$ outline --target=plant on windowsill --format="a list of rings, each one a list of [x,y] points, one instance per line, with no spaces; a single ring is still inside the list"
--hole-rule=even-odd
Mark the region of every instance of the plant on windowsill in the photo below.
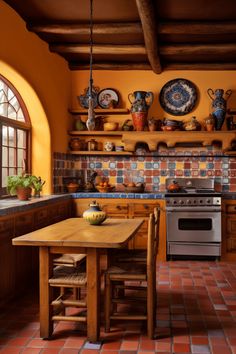
[[[8,176],[7,179],[7,190],[10,195],[15,195],[17,196],[19,200],[27,200],[31,197],[31,193],[33,185],[33,176],[28,174],[23,173],[20,175],[16,175]]]
[[[46,181],[41,179],[41,177],[32,176],[32,186],[34,190],[34,197],[40,197],[40,192],[42,191],[43,185],[44,185]]]

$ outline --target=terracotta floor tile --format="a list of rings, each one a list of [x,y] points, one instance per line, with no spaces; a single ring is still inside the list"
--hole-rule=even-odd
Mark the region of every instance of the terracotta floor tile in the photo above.
[[[26,348],[25,348],[22,350],[22,354],[39,354],[41,350],[41,348],[37,348],[28,347]]]
[[[121,345],[120,349],[121,351],[125,350],[125,351],[129,350],[133,351],[137,350],[136,351],[138,350],[139,342],[135,341],[128,341],[126,340],[122,342]]]
[[[115,341],[113,342],[108,342],[103,344],[102,346],[102,350],[119,350],[121,345],[121,342],[119,341]]]
[[[175,343],[173,346],[173,351],[176,353],[189,353],[190,351],[190,346],[189,344],[179,343]]]
[[[208,345],[209,341],[208,342],[208,337],[192,337],[191,341],[193,345]]]

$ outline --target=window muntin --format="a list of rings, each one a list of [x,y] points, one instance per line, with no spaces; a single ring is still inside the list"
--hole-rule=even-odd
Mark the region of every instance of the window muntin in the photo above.
[[[6,194],[6,181],[8,175],[13,175],[22,173],[23,171],[30,172],[30,145],[29,147],[31,127],[28,114],[24,104],[19,94],[11,84],[4,78],[0,74],[0,150],[1,148],[0,157],[1,161],[0,182],[0,194],[1,196]]]

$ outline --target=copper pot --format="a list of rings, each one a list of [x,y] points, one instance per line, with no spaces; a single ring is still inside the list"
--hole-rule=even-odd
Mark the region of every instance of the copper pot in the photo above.
[[[174,180],[174,181],[167,186],[167,190],[170,192],[176,192],[180,190],[181,188],[179,184]]]

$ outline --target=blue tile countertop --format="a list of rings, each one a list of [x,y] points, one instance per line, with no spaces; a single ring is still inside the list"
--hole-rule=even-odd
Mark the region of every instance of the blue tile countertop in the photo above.
[[[117,192],[111,193],[113,192],[108,193],[92,192],[87,193],[83,192],[78,192],[80,193],[73,193],[71,197],[75,199],[78,198],[84,199],[82,198],[96,198],[119,199],[164,199],[164,193],[159,192],[151,193],[131,193]]]

